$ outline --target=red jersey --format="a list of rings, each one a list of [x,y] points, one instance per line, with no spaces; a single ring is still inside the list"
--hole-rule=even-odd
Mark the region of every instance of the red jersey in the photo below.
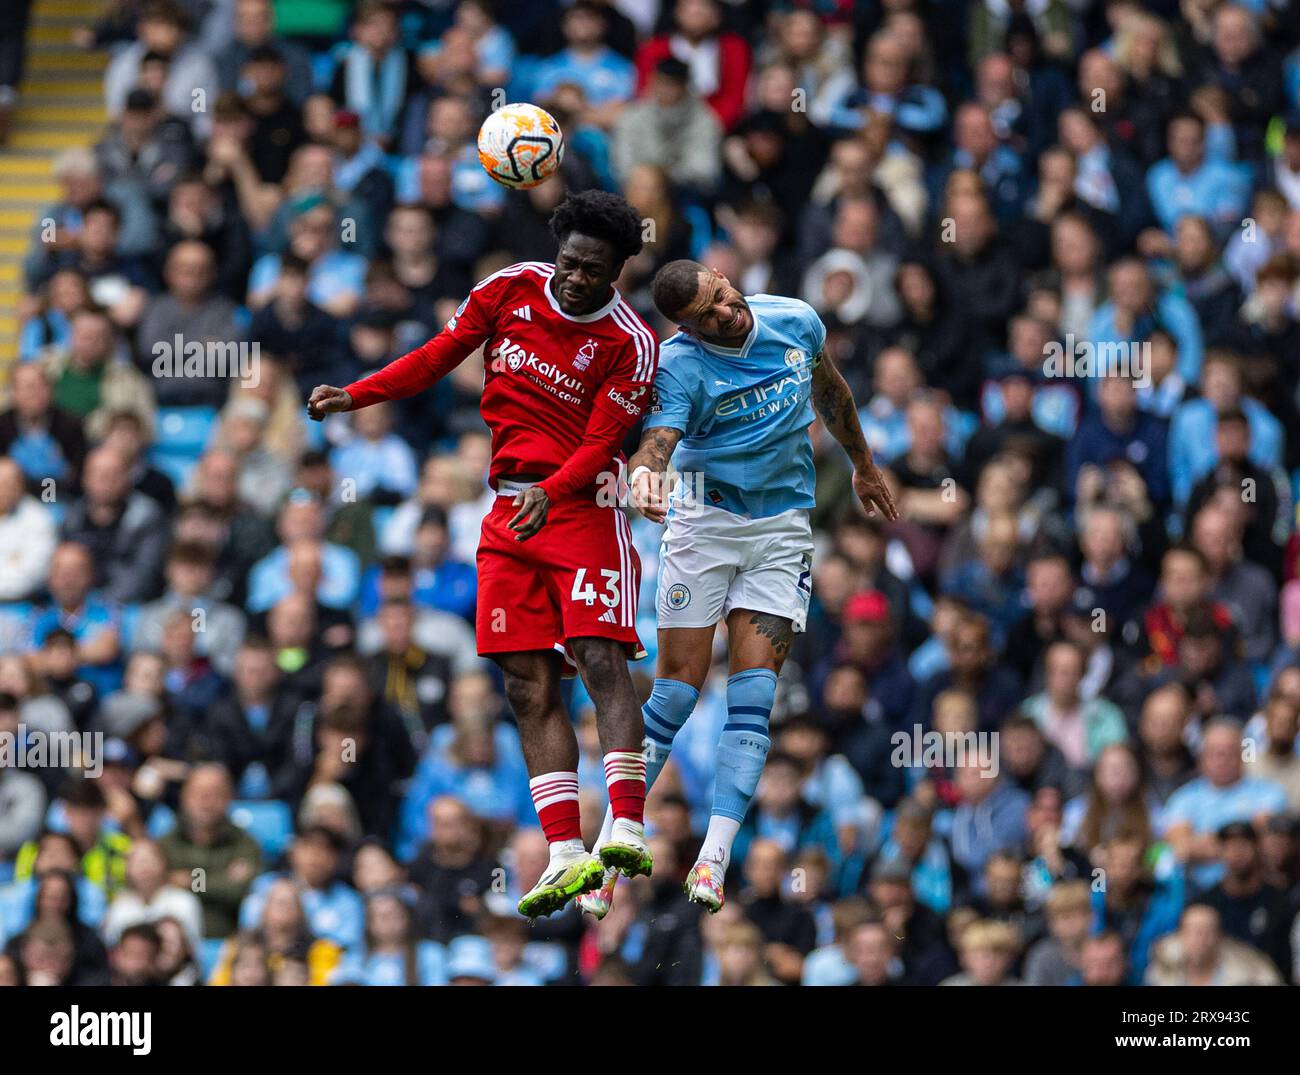
[[[383,400],[405,398],[431,386],[481,345],[484,350],[484,384],[480,411],[492,434],[490,482],[495,489],[499,477],[515,474],[544,476],[540,484],[551,499],[590,488],[611,465],[625,436],[646,406],[657,365],[657,339],[615,288],[607,304],[589,315],[576,316],[563,313],[549,286],[555,268],[551,263],[523,262],[502,270],[479,282],[436,338],[348,388],[355,410]]]

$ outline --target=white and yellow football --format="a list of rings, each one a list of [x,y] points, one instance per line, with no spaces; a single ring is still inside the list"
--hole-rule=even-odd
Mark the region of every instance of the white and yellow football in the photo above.
[[[477,146],[480,163],[491,178],[498,183],[511,189],[524,189],[537,186],[553,175],[562,160],[564,148],[563,134],[556,120],[544,109],[529,103],[504,104],[485,120],[478,133]]]

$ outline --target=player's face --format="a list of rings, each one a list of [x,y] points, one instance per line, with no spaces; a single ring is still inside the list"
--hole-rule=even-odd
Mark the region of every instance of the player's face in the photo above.
[[[562,243],[557,254],[551,288],[562,310],[572,316],[580,316],[597,310],[607,301],[612,285],[622,268],[622,263],[616,260],[613,248],[608,242],[572,232]]]
[[[752,313],[742,294],[720,272],[700,272],[700,285],[694,301],[676,317],[680,325],[692,334],[710,342],[729,344],[744,342],[753,326]]]

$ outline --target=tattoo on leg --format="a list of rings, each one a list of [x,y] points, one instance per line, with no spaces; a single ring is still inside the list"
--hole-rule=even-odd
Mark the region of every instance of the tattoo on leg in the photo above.
[[[759,634],[768,638],[774,652],[779,658],[787,655],[793,637],[793,625],[790,619],[767,613],[756,613],[751,617],[750,624],[755,626]]]

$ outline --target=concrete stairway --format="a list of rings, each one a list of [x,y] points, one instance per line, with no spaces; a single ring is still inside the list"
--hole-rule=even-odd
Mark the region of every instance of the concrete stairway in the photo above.
[[[17,303],[22,292],[21,265],[41,210],[59,198],[59,189],[53,177],[54,160],[64,148],[94,145],[106,122],[103,100],[102,80],[108,57],[104,52],[87,53],[71,45],[73,28],[91,25],[104,9],[104,0],[35,0],[29,25],[27,63],[17,111],[8,143],[0,149],[0,381],[6,381],[18,349]]]

